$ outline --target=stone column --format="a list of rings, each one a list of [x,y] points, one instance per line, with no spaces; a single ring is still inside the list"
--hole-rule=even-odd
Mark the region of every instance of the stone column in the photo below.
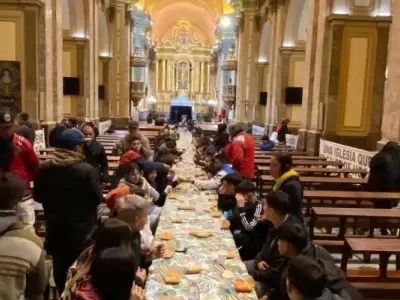
[[[272,42],[270,46],[270,51],[271,57],[269,60],[270,64],[269,68],[268,81],[268,91],[267,114],[266,121],[269,126],[269,131],[275,125],[278,120],[278,108],[281,101],[281,85],[282,81],[281,72],[281,60],[280,53],[282,44],[282,40],[284,28],[285,20],[286,9],[284,5],[279,5],[276,12],[273,13],[271,19],[272,29],[271,27],[272,32],[271,37]]]
[[[256,61],[258,54],[259,48],[260,32],[258,22],[258,16],[257,1],[249,1],[246,5],[240,27],[238,48],[238,70],[236,107],[235,120],[240,122],[244,122],[254,120],[254,107],[257,96],[254,92],[257,84],[253,77],[256,72]]]
[[[94,121],[98,121],[98,14],[97,1],[93,0],[89,0],[85,6],[86,12],[85,14],[86,18],[86,31],[87,39],[83,46],[83,76],[84,80],[83,95],[83,99],[79,100],[81,108],[80,112],[84,118],[88,118]]]
[[[110,62],[109,74],[110,82],[111,108],[111,118],[114,124],[119,127],[126,127],[130,114],[130,71],[131,25],[131,19],[126,17],[125,3],[117,1],[111,9],[112,13],[112,19],[110,25],[110,33],[112,44],[112,58]]]
[[[312,130],[311,128],[313,106],[319,106],[318,99],[314,104],[314,83],[317,83],[317,88],[321,78],[321,72],[316,69],[316,62],[318,57],[318,63],[321,64],[322,55],[317,55],[317,43],[320,50],[324,47],[323,43],[325,32],[325,23],[326,13],[320,10],[320,4],[326,11],[326,1],[317,0],[309,2],[309,18],[307,30],[307,36],[305,58],[306,71],[305,76],[305,81],[303,89],[302,116],[301,127],[298,131],[299,136],[298,143],[298,150],[305,150],[309,143],[311,152],[315,152],[315,142],[320,138],[320,132],[314,122]],[[319,107],[313,110],[317,113],[316,117],[318,118]],[[307,143],[308,136],[311,140]],[[320,13],[323,15],[319,18]],[[319,30],[322,31],[319,35]]]
[[[383,113],[381,129],[382,136],[380,141],[378,143],[378,148],[382,147],[387,141],[400,141],[400,103],[399,99],[400,93],[400,86],[398,78],[400,77],[400,54],[398,50],[400,45],[400,3],[397,1],[392,1],[392,5],[391,9],[392,13],[392,21],[390,31],[388,52],[387,75],[383,107]]]
[[[48,135],[50,131],[62,117],[63,111],[62,88],[62,20],[61,3],[58,1],[46,0],[40,10],[39,25],[39,86],[39,118],[42,126]]]

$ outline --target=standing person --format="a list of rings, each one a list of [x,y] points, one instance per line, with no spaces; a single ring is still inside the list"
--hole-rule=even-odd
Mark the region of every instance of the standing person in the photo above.
[[[227,124],[223,123],[222,124],[218,124],[217,132],[216,133],[213,137],[213,144],[217,151],[221,150],[219,149],[224,149],[227,144],[228,144],[229,140],[229,135],[227,131]]]
[[[285,144],[286,142],[286,134],[290,133],[289,132],[288,125],[290,123],[290,119],[285,119],[281,121],[281,123],[279,127],[277,127],[277,130],[276,130],[278,134],[277,137],[278,141]]]
[[[29,116],[28,113],[23,112],[19,114],[19,121],[18,119],[19,126],[17,130],[17,134],[24,137],[31,142],[32,145],[34,145],[35,139],[35,131],[32,127],[32,125],[29,120]]]
[[[24,182],[12,173],[0,171],[0,299],[5,300],[14,300],[35,299],[41,296],[44,291],[47,284],[47,275],[45,257],[45,252],[41,240],[35,233],[30,230],[26,230],[26,225],[18,221],[16,210],[15,210],[17,203],[21,201],[25,190]]]
[[[84,124],[81,129],[84,136],[85,141],[84,148],[84,154],[87,162],[97,170],[99,175],[100,182],[104,184],[108,182],[109,177],[108,170],[108,162],[106,152],[104,146],[98,142],[97,142],[94,130],[94,127],[88,124]]]
[[[254,175],[254,162],[255,150],[253,137],[244,131],[241,125],[236,123],[229,126],[228,130],[231,140],[225,148],[225,153],[232,165],[234,169],[238,171],[241,176],[246,178],[250,180]]]
[[[133,137],[138,137],[140,140],[142,147],[144,156],[147,160],[151,155],[151,151],[150,144],[148,138],[139,132],[139,123],[136,121],[130,121],[128,127],[128,134],[121,138],[118,142],[114,147],[112,151],[113,155],[121,155],[127,151],[132,150],[132,141]]]
[[[84,141],[83,134],[77,129],[67,129],[61,135],[60,146],[54,153],[53,158],[40,165],[38,176],[34,183],[33,195],[35,200],[43,205],[46,224],[46,248],[53,258],[53,270],[54,278],[59,294],[63,291],[68,269],[85,248],[96,223],[97,217],[97,207],[102,199],[101,191],[98,176],[95,169],[84,161],[83,149]]]
[[[25,188],[24,199],[18,205],[17,211],[20,221],[32,226],[35,222],[34,202],[31,196],[31,182],[35,177],[37,173],[39,162],[37,158],[32,145],[28,140],[23,137],[13,133],[13,122],[11,116],[3,111],[0,111],[0,170],[7,172],[11,172],[18,176],[25,184]]]
[[[66,119],[64,119],[52,130],[51,131],[49,135],[49,146],[57,148],[59,145],[61,137],[62,132],[66,129],[69,129],[77,127],[78,121],[76,117],[72,116],[71,116]]]
[[[282,191],[289,195],[289,199],[291,203],[291,214],[298,217],[302,220],[302,210],[303,188],[300,182],[299,174],[294,170],[292,163],[292,158],[290,154],[282,152],[277,154],[272,158],[270,166],[270,172],[275,181],[275,185],[273,187],[273,192]]]

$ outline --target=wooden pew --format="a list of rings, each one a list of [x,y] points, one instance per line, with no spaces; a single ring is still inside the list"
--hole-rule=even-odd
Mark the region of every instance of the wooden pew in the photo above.
[[[385,200],[400,200],[400,193],[371,192],[363,191],[342,191],[320,190],[305,190],[303,196],[303,201],[308,213],[311,206],[318,206],[341,207],[358,207],[364,202],[375,202]],[[339,202],[343,202],[341,204],[335,205]],[[343,206],[345,202],[347,205]]]
[[[377,254],[380,256],[379,269],[379,278],[373,278],[372,281],[377,279],[383,282],[397,281],[400,285],[400,278],[392,278],[388,276],[388,271],[387,269],[389,261],[389,257],[394,254],[398,258],[400,255],[400,239],[382,238],[346,238],[345,241],[344,252],[342,256],[341,267],[346,274],[347,270],[348,260],[352,254]],[[365,281],[369,278],[358,278],[351,278],[352,281]]]
[[[292,163],[293,163],[293,166],[310,166],[308,167],[315,166],[324,166],[324,167],[329,166],[340,167],[340,169],[343,165],[343,163],[339,161],[330,161],[314,160],[310,160],[306,159],[298,160],[294,159]],[[270,157],[265,159],[256,158],[255,161],[255,165],[270,165],[271,161]]]
[[[296,167],[295,170],[300,174],[304,174],[308,176],[315,176],[319,174],[319,175],[326,176],[332,176],[334,175],[339,176],[343,175],[344,177],[348,177],[349,174],[359,175],[360,177],[365,178],[368,173],[369,172],[363,169],[355,169],[335,168],[313,167],[303,167],[299,166],[301,167]],[[262,174],[266,174],[270,171],[270,167],[269,166],[261,165],[256,165],[257,171],[258,171]]]
[[[292,160],[311,160],[324,161],[328,160],[324,157],[313,156],[299,155],[292,155]],[[255,159],[272,159],[272,156],[274,155],[268,154],[263,154],[265,153],[259,154],[256,153],[255,155]]]
[[[344,187],[348,187],[352,185],[359,185],[366,184],[367,180],[363,178],[337,177],[331,177],[300,177],[300,181],[304,186],[308,188],[325,189],[330,189],[334,188],[335,189],[339,189]],[[262,193],[263,189],[263,185],[266,183],[274,183],[274,178],[269,175],[261,175],[261,181],[259,189]]]

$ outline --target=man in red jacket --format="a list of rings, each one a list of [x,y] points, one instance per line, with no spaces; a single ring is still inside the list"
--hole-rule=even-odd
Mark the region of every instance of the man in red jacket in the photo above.
[[[225,153],[230,162],[235,170],[237,170],[241,176],[251,179],[254,175],[254,160],[255,150],[253,137],[244,131],[240,124],[233,124],[229,126],[228,130],[230,137],[230,141],[225,148]]]
[[[19,217],[21,221],[30,225],[33,225],[35,221],[34,202],[31,196],[31,184],[38,170],[39,162],[37,158],[32,145],[28,140],[21,136],[13,133],[13,121],[11,115],[0,110],[0,168],[6,172],[12,172],[24,182],[25,186],[25,194],[23,201],[18,204],[17,211]]]

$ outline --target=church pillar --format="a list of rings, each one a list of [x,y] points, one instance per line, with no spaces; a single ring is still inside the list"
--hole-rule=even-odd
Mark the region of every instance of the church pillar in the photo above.
[[[327,50],[326,30],[327,4],[327,0],[318,0],[309,2],[309,17],[307,31],[307,36],[305,56],[305,80],[303,90],[302,114],[303,116],[298,134],[299,134],[298,145],[298,150],[305,150],[308,148],[310,152],[314,153],[318,148],[318,141],[321,134],[320,130],[322,125],[320,122],[321,108],[319,96],[321,91],[322,76],[322,66],[324,62],[324,54]]]
[[[62,84],[62,18],[61,3],[58,1],[46,0],[40,11],[39,28],[39,49],[43,49],[39,54],[39,80],[40,90],[39,97],[40,101],[39,106],[39,118],[42,126],[48,135],[50,131],[62,117],[63,113]]]
[[[400,142],[400,103],[399,99],[400,95],[400,86],[398,78],[400,77],[400,54],[398,50],[400,46],[400,3],[397,1],[392,1],[392,5],[391,9],[392,13],[392,20],[389,37],[388,59],[387,64],[387,76],[383,106],[383,113],[381,129],[382,137],[378,144],[378,148],[382,147],[389,140]]]
[[[258,16],[257,1],[253,0],[245,2],[245,5],[240,27],[238,49],[239,54],[237,58],[238,64],[237,93],[235,109],[235,121],[240,122],[245,122],[254,120],[254,106],[256,102],[257,96],[254,92],[257,84],[253,77],[256,71],[256,60],[258,55],[260,34],[258,22],[259,22]]]
[[[125,7],[125,3],[117,2],[111,7],[112,15],[110,26],[110,34],[112,46],[112,57],[110,61],[109,75],[110,81],[111,116],[113,123],[114,124],[119,127],[125,127],[129,119],[130,109],[130,71],[131,37],[131,19],[127,15]]]
[[[267,111],[266,122],[269,126],[269,129],[272,129],[278,121],[278,111],[279,105],[281,101],[281,86],[282,82],[281,59],[281,51],[286,9],[284,5],[278,4],[276,11],[272,14],[271,19],[271,38],[270,53],[271,57],[269,60],[269,66],[268,83],[267,88],[268,92]]]

